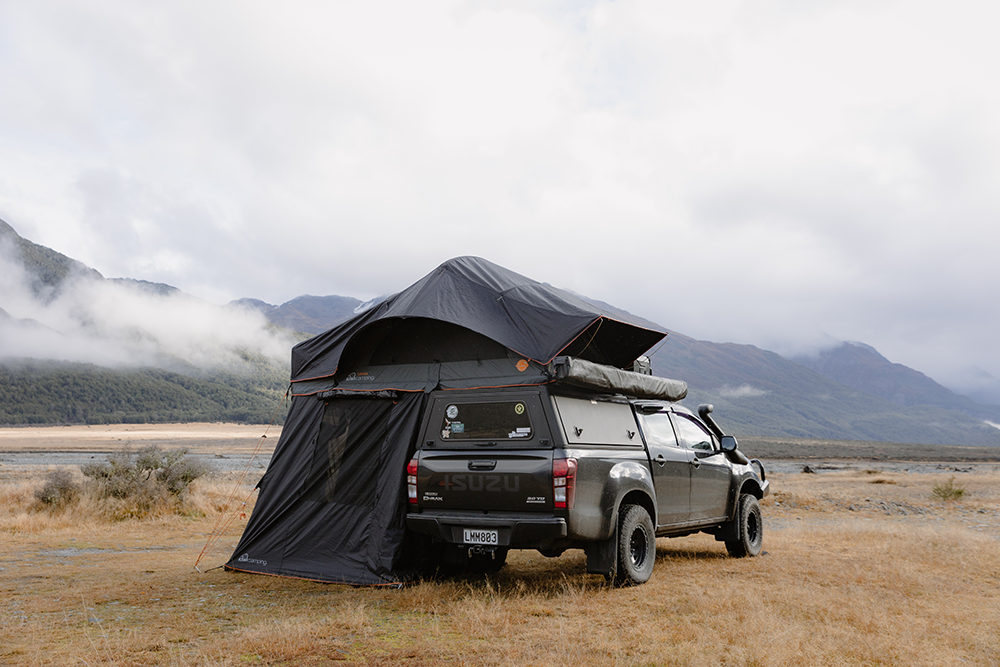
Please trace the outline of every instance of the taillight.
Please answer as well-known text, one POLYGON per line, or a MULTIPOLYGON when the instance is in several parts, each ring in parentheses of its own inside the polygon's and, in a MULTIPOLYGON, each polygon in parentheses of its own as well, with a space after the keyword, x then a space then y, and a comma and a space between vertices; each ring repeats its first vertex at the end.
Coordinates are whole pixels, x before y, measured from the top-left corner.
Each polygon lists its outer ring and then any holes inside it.
POLYGON ((418 462, 417 458, 413 458, 407 465, 407 479, 408 501, 411 504, 417 504, 417 482, 418 462))
POLYGON ((555 508, 573 509, 575 500, 575 481, 577 469, 577 459, 571 458, 564 459, 553 459, 552 465, 553 479, 553 496, 555 508))

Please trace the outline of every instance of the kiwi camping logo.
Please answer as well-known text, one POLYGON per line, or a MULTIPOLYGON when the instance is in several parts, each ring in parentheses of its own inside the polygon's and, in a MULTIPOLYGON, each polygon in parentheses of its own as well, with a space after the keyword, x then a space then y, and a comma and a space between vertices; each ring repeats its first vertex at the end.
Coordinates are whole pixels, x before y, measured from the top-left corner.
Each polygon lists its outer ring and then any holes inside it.
POLYGON ((238 562, 255 564, 267 567, 267 561, 262 559, 249 558, 248 552, 244 554, 238 558, 238 562))
POLYGON ((371 382, 375 381, 375 377, 365 372, 360 373, 352 372, 343 380, 346 382, 371 382))

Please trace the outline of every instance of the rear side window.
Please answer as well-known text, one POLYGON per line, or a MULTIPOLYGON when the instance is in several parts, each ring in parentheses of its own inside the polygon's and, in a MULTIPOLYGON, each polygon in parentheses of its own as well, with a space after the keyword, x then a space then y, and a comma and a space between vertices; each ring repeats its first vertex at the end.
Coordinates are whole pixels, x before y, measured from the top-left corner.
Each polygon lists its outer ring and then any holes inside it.
POLYGON ((454 402, 445 405, 440 431, 440 439, 445 440, 529 440, 533 435, 533 429, 528 407, 524 400, 473 403, 469 402, 454 402))
POLYGON ((645 414, 640 417, 643 425, 643 431, 648 445, 678 447, 678 443, 669 416, 668 412, 658 412, 650 414, 645 414))

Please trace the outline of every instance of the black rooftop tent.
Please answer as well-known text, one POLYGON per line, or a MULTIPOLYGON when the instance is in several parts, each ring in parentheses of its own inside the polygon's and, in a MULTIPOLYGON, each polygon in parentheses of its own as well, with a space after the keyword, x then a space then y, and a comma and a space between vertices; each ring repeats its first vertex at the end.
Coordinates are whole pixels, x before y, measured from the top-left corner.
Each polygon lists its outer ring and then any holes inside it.
MULTIPOLYGON (((258 486, 260 495, 240 542, 225 568, 324 581, 367 585, 395 583, 411 572, 405 529, 405 466, 415 449, 425 395, 435 389, 540 385, 569 378, 580 369, 602 369, 597 382, 604 383, 615 368, 625 368, 668 334, 625 316, 613 315, 571 293, 529 279, 478 257, 462 257, 448 260, 418 282, 326 332, 295 346, 292 351, 292 404, 270 464, 258 486), (573 358, 574 365, 563 363, 563 357, 573 358)), ((669 387, 677 395, 683 382, 669 387)))

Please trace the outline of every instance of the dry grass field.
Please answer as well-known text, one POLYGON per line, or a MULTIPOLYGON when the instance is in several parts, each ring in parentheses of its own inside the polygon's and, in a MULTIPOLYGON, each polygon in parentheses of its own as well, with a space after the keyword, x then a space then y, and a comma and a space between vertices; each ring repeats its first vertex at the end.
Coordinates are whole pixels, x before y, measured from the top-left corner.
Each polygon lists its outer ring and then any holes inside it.
POLYGON ((218 507, 232 487, 232 472, 196 480, 183 514, 116 522, 100 519, 89 500, 62 511, 39 510, 33 492, 42 485, 44 471, 11 473, 0 466, 0 664, 21 665, 742 665, 1000 665, 1000 463, 978 463, 926 474, 869 470, 771 475, 773 495, 764 501, 766 556, 741 560, 729 559, 723 546, 706 535, 659 541, 653 578, 647 585, 622 589, 608 588, 600 577, 586 574, 582 551, 549 560, 534 552, 513 552, 498 576, 423 581, 397 589, 357 588, 230 572, 218 568, 228 557, 245 522, 237 519, 196 571, 194 564, 219 518, 218 507), (942 501, 932 492, 949 482, 966 492, 960 500, 942 501))

